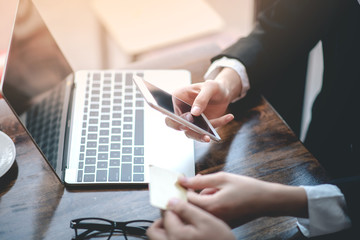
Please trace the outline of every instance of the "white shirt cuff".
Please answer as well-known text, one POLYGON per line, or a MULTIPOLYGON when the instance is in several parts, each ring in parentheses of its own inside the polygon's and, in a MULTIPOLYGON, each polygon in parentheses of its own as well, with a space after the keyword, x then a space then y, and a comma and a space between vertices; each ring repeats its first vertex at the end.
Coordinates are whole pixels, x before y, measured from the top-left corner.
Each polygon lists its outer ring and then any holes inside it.
POLYGON ((308 200, 308 204, 309 218, 299 218, 297 223, 301 232, 307 237, 311 237, 328 234, 343 230, 347 228, 351 227, 351 221, 347 214, 347 210, 346 203, 344 196, 338 187, 334 185, 326 184, 315 186, 300 186, 305 189, 307 196, 308 200))
POLYGON ((242 82, 242 90, 240 96, 232 101, 233 102, 234 102, 246 96, 247 91, 250 89, 250 86, 248 77, 245 66, 239 61, 235 59, 231 59, 226 57, 222 57, 222 58, 217 60, 213 62, 207 71, 204 76, 205 80, 210 79, 215 79, 215 78, 224 67, 228 67, 233 69, 239 75, 242 82))

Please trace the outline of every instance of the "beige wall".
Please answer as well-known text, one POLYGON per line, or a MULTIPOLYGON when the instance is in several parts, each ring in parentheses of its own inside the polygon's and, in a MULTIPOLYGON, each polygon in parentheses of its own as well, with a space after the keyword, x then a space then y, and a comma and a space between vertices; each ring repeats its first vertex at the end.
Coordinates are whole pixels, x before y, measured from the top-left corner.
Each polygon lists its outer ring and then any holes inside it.
MULTIPOLYGON (((102 44, 104 40, 101 36, 100 32, 99 23, 93 13, 90 4, 91 0, 34 0, 41 12, 54 36, 64 53, 75 70, 84 69, 91 69, 103 67, 103 48, 102 44)), ((223 18, 226 23, 226 29, 231 31, 236 36, 245 34, 250 31, 252 25, 253 9, 253 0, 225 0, 206 0, 223 18)), ((0 0, 0 49, 6 49, 9 39, 10 27, 15 9, 16 0, 0 0)), ((109 45, 111 53, 118 57, 122 53, 113 45, 109 45)), ((115 63, 111 66, 119 67, 123 64, 121 61, 115 63)), ((121 14, 121 8, 118 13, 121 14)))
POLYGON ((0 53, 7 50, 8 45, 11 32, 16 10, 17 1, 15 0, 0 0, 0 53))

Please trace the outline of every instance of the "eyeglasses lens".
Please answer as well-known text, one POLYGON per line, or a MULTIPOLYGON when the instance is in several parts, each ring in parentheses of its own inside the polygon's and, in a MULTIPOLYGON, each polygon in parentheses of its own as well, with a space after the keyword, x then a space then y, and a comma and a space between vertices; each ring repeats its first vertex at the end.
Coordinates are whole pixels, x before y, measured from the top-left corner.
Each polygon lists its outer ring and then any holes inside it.
POLYGON ((74 239, 89 239, 93 238, 98 239, 110 239, 114 231, 113 224, 109 221, 98 219, 84 219, 75 223, 74 227, 76 234, 76 238, 74 239))
POLYGON ((127 240, 132 240, 147 239, 146 235, 146 231, 148 227, 152 224, 152 222, 140 221, 132 221, 134 222, 129 222, 126 226, 125 230, 126 232, 125 234, 127 238, 127 240))

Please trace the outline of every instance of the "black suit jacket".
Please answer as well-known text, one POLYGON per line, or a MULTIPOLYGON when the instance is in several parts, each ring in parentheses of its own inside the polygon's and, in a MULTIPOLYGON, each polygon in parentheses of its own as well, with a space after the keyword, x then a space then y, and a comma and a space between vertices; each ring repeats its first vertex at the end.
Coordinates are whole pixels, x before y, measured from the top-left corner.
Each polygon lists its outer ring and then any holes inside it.
MULTIPOLYGON (((271 91, 280 96, 280 101, 290 109, 295 98, 289 100, 283 92, 290 92, 291 96, 300 96, 303 90, 301 80, 296 76, 287 78, 285 82, 281 82, 277 76, 299 64, 299 60, 304 59, 320 39, 322 41, 324 58, 323 86, 313 105, 312 118, 306 138, 305 145, 333 177, 344 177, 356 175, 360 175, 360 33, 360 6, 357 0, 281 0, 276 2, 270 7, 259 14, 257 24, 249 36, 241 39, 222 53, 211 60, 213 61, 224 56, 237 59, 245 65, 249 77, 251 88, 271 96, 271 91)), ((336 184, 342 189, 347 201, 350 214, 354 223, 359 221, 360 212, 359 210, 360 182, 359 178, 354 178, 336 184)))

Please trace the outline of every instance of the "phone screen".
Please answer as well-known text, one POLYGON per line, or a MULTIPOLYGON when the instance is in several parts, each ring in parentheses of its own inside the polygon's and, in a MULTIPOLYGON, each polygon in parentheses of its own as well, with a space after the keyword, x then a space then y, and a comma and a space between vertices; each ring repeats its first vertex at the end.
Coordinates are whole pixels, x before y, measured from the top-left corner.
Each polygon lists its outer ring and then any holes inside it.
POLYGON ((212 135, 216 136, 210 127, 208 123, 204 118, 203 115, 195 116, 190 113, 191 109, 191 106, 185 102, 181 100, 159 88, 144 80, 143 81, 147 88, 159 106, 176 115, 190 122, 212 135))

